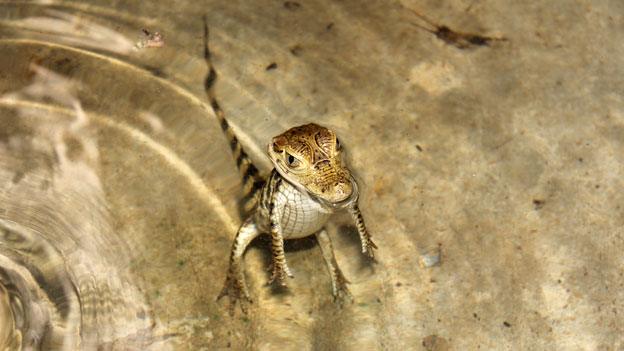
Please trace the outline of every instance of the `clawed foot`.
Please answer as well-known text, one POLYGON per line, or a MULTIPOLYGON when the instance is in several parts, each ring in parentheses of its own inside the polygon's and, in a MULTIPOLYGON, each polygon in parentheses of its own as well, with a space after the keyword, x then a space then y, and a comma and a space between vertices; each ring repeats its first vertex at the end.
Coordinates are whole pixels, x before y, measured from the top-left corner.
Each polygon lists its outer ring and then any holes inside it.
POLYGON ((377 245, 373 242, 371 238, 367 238, 362 244, 362 253, 364 254, 368 257, 373 260, 375 260, 374 249, 377 249, 377 245))
POLYGON ((234 315, 235 306, 237 301, 239 301, 241 309, 244 315, 248 315, 248 308, 249 304, 253 303, 250 297, 247 289, 244 282, 241 278, 237 277, 234 273, 230 272, 227 277, 223 288, 221 292, 217 297, 217 301, 223 297, 228 295, 229 303, 229 312, 230 316, 234 315))
POLYGON ((349 282, 343 275, 339 270, 336 278, 332 282, 332 294, 334 298, 334 302, 341 306, 342 306, 346 303, 353 303, 353 297, 350 292, 347 286, 349 282))
POLYGON ((289 268, 285 263, 281 265, 279 264, 273 263, 270 269, 272 272, 271 276, 268 282, 269 285, 276 281, 280 286, 285 287, 287 286, 286 281, 286 277, 294 278, 289 268))

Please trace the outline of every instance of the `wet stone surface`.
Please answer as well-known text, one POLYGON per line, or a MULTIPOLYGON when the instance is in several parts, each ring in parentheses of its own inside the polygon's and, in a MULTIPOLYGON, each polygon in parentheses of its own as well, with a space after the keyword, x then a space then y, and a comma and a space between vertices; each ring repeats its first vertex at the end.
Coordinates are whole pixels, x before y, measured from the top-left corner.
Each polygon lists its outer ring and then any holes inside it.
POLYGON ((30 346, 36 349, 186 350, 241 349, 354 350, 622 350, 624 346, 624 191, 624 81, 624 4, 620 1, 481 2, 477 1, 341 1, 262 1, 193 1, 168 7, 156 2, 39 4, 12 2, 0 3, 0 323, 0 349, 30 346), (236 209, 241 184, 228 147, 203 93, 202 15, 209 20, 214 63, 220 74, 215 88, 221 104, 244 146, 264 173, 270 170, 264 150, 270 138, 293 126, 313 122, 332 128, 338 135, 361 187, 360 207, 377 247, 377 265, 364 259, 348 213, 335 216, 328 228, 340 266, 349 282, 355 302, 341 307, 333 303, 329 276, 315 240, 287 244, 286 257, 294 275, 286 292, 267 287, 270 242, 257 239, 245 256, 245 270, 253 301, 248 317, 228 315, 226 303, 215 301, 225 278, 232 238, 241 222, 236 209))

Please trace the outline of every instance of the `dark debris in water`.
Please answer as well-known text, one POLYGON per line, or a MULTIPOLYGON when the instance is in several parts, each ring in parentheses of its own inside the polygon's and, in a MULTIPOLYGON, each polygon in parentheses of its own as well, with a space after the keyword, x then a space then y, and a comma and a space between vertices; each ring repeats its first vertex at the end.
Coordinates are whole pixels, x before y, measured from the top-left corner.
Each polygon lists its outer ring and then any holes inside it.
POLYGON ((444 338, 434 334, 425 337, 422 341, 422 345, 426 351, 448 351, 449 347, 448 343, 444 338))
POLYGON ((536 211, 541 209, 543 208, 545 204, 545 200, 539 199, 533 199, 532 204, 533 202, 534 208, 536 211))
POLYGON ((297 10, 301 7, 301 4, 297 2, 293 1, 285 1, 283 5, 284 5, 285 8, 292 11, 297 10))
POLYGON ((292 46, 289 50, 291 53, 293 55, 297 57, 300 56, 303 50, 303 48, 299 45, 294 45, 296 46, 292 46))
POLYGON ((418 28, 434 34, 437 38, 443 41, 447 44, 451 45, 463 50, 477 47, 488 46, 495 41, 507 41, 507 39, 503 37, 493 37, 472 33, 463 32, 451 29, 451 28, 445 25, 439 24, 416 11, 410 9, 419 19, 423 21, 426 25, 411 23, 418 28))

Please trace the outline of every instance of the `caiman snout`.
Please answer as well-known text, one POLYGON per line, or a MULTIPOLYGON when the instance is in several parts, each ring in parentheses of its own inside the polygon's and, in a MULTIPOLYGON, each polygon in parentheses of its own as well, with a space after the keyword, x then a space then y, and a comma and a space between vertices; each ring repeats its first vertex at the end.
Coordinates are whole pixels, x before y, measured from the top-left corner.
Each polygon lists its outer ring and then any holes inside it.
POLYGON ((327 198, 328 201, 333 202, 341 202, 351 196, 352 190, 351 181, 346 181, 348 182, 340 182, 335 185, 333 189, 332 194, 331 196, 327 198))
POLYGON ((353 191, 349 173, 347 170, 333 166, 329 160, 323 160, 316 163, 315 166, 316 176, 318 189, 320 193, 318 195, 328 202, 335 203, 343 201, 350 197, 353 191))

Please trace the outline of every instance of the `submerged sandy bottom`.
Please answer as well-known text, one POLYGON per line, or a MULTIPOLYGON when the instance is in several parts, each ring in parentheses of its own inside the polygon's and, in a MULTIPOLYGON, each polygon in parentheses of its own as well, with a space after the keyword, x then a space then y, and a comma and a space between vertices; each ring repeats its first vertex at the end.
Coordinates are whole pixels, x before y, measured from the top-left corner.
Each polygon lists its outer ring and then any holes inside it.
POLYGON ((0 314, 2 346, 31 345, 45 349, 107 348, 123 350, 253 349, 342 350, 621 350, 624 346, 624 229, 624 113, 623 104, 624 5, 619 1, 527 4, 464 1, 430 2, 207 2, 164 6, 154 2, 114 8, 104 3, 0 4, 0 314), (221 75, 216 87, 220 102, 248 151, 265 173, 270 168, 263 151, 267 140, 290 127, 312 121, 335 129, 346 148, 361 189, 360 206, 378 247, 378 263, 372 264, 360 254, 357 234, 347 214, 336 216, 329 228, 339 264, 349 280, 355 303, 340 308, 332 301, 329 277, 314 239, 288 243, 286 256, 295 276, 287 293, 268 288, 269 243, 259 239, 246 254, 246 274, 254 302, 248 317, 228 316, 226 302, 214 302, 225 278, 230 245, 240 221, 236 204, 240 184, 227 144, 203 96, 202 14, 208 17, 216 66, 221 75), (143 31, 163 33, 164 46, 151 48, 143 31), (432 27, 407 9, 413 9, 453 31, 432 27))

